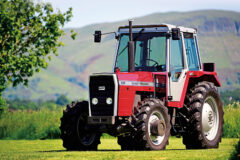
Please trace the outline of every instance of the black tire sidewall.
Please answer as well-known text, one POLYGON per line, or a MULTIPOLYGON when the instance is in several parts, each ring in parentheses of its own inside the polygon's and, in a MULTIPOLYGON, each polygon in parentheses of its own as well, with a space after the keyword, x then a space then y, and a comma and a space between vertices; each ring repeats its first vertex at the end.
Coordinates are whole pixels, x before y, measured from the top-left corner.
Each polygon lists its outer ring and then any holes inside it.
POLYGON ((87 117, 86 113, 80 113, 76 126, 77 134, 79 143, 80 143, 84 146, 88 147, 92 145, 96 139, 97 137, 97 133, 86 131, 85 128, 87 124, 87 117), (84 144, 82 141, 82 137, 83 137, 87 134, 93 134, 94 137, 93 138, 92 143, 88 144, 84 144), (81 120, 81 118, 83 119, 85 120, 81 120))
POLYGON ((88 132, 85 128, 88 124, 87 125, 88 109, 88 102, 86 101, 78 101, 76 102, 72 102, 72 104, 68 105, 67 106, 66 110, 64 110, 64 113, 62 118, 61 119, 61 124, 60 128, 61 132, 61 137, 63 141, 63 146, 68 150, 97 150, 97 147, 100 142, 101 133, 99 132, 94 133, 96 134, 92 143, 88 145, 83 144, 80 139, 79 134, 85 135, 88 132), (81 127, 79 129, 79 123, 81 123, 81 127), (82 120, 79 120, 81 116, 82 120), (65 131, 66 132, 68 133, 66 135, 65 131))

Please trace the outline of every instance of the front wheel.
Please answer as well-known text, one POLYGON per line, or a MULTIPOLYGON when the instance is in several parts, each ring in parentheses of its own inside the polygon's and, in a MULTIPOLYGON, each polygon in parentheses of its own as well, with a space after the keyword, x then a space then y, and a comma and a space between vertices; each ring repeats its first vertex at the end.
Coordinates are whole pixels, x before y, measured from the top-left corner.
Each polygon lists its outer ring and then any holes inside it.
POLYGON ((61 119, 61 124, 60 128, 61 132, 61 137, 63 141, 63 146, 68 150, 97 150, 98 143, 99 145, 100 143, 100 139, 101 133, 92 131, 88 129, 87 119, 88 115, 88 102, 86 101, 83 101, 79 102, 73 102, 72 104, 68 105, 67 106, 66 110, 63 111, 63 116, 61 119))
POLYGON ((216 88, 213 83, 207 82, 199 82, 194 88, 193 87, 189 93, 187 101, 188 111, 187 115, 189 118, 189 122, 187 125, 187 131, 183 138, 183 143, 185 144, 187 149, 191 149, 214 148, 218 148, 219 143, 221 140, 223 129, 223 112, 222 103, 220 97, 216 88))
POLYGON ((137 129, 137 132, 135 137, 134 138, 136 150, 161 150, 165 149, 167 144, 168 144, 168 140, 170 136, 170 131, 171 127, 170 122, 170 116, 169 116, 167 107, 165 107, 161 101, 157 99, 148 99, 140 108, 139 113, 136 113, 136 121, 135 125, 137 129))
POLYGON ((132 135, 127 135, 125 136, 118 136, 118 143, 121 147, 121 150, 125 151, 128 150, 135 150, 134 141, 133 142, 134 138, 133 139, 132 135))

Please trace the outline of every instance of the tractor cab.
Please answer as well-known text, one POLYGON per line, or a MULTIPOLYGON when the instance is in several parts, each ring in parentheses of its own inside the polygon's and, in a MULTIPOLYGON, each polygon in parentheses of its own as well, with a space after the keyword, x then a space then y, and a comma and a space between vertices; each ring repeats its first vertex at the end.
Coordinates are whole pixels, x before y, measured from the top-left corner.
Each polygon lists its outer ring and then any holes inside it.
MULTIPOLYGON (((182 27, 178 27, 173 25, 165 24, 161 24, 159 25, 152 25, 132 26, 132 34, 134 45, 134 58, 133 62, 134 68, 134 72, 138 73, 145 72, 152 72, 153 76, 153 82, 154 80, 157 84, 160 80, 160 87, 166 86, 165 97, 170 101, 179 102, 181 97, 181 93, 184 87, 187 71, 197 71, 201 70, 201 61, 199 55, 199 51, 197 47, 197 40, 196 29, 182 27), (164 81, 167 84, 163 84, 164 81), (156 77, 160 78, 154 79, 156 77)), ((128 54, 129 28, 128 26, 125 27, 119 27, 119 40, 115 63, 114 66, 114 70, 123 73, 129 72, 128 65, 129 67, 128 54)))

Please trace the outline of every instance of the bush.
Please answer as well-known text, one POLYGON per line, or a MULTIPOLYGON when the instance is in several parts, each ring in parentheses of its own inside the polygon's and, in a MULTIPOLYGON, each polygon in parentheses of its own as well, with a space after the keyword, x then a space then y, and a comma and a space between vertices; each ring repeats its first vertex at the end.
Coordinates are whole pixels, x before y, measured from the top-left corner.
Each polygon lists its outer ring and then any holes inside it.
POLYGON ((1 94, 0 97, 0 120, 3 113, 4 114, 6 112, 7 108, 5 99, 1 97, 1 94))
POLYGON ((2 116, 2 118, 0 122, 0 139, 48 139, 59 138, 60 132, 59 128, 60 124, 60 118, 62 115, 62 108, 55 109, 54 111, 45 108, 38 111, 26 111, 28 110, 20 111, 22 110, 12 112, 8 112, 2 116))
POLYGON ((57 100, 50 100, 44 101, 42 100, 34 101, 26 99, 20 100, 22 99, 7 100, 7 102, 6 102, 9 109, 14 110, 39 110, 43 108, 47 108, 51 110, 55 110, 57 108, 64 106, 70 102, 70 100, 68 100, 66 96, 62 95, 60 95, 58 99, 57 97, 57 100))
POLYGON ((232 138, 240 138, 240 126, 239 128, 240 120, 240 104, 239 102, 235 102, 232 104, 230 104, 224 107, 224 120, 223 137, 232 138))
MULTIPOLYGON (((52 139, 59 138, 60 134, 59 125, 60 127, 60 118, 62 117, 62 113, 63 107, 57 107, 53 105, 52 107, 46 106, 48 107, 42 107, 38 110, 13 110, 6 112, 2 116, 0 122, 0 139, 52 139)), ((239 128, 240 120, 240 105, 239 101, 224 107, 224 128, 223 137, 230 138, 240 138, 240 126, 239 128)), ((104 133, 103 138, 110 138, 112 137, 104 133)))
POLYGON ((237 89, 232 91, 228 91, 222 92, 220 93, 222 101, 223 101, 224 105, 226 105, 234 103, 238 101, 240 101, 240 95, 239 97, 240 93, 240 89, 237 89))
POLYGON ((61 95, 57 98, 56 103, 57 104, 63 106, 64 105, 66 105, 71 102, 70 101, 66 96, 67 95, 61 95))

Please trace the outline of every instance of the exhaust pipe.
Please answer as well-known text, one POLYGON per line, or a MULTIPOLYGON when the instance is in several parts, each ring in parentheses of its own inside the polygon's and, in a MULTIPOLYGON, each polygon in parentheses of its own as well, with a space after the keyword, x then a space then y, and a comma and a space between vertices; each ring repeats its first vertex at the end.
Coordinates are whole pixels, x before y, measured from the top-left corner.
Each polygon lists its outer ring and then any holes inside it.
POLYGON ((128 50, 128 71, 130 72, 134 72, 135 70, 135 65, 134 60, 135 62, 134 53, 134 43, 132 33, 132 24, 133 20, 129 20, 129 35, 128 50))

